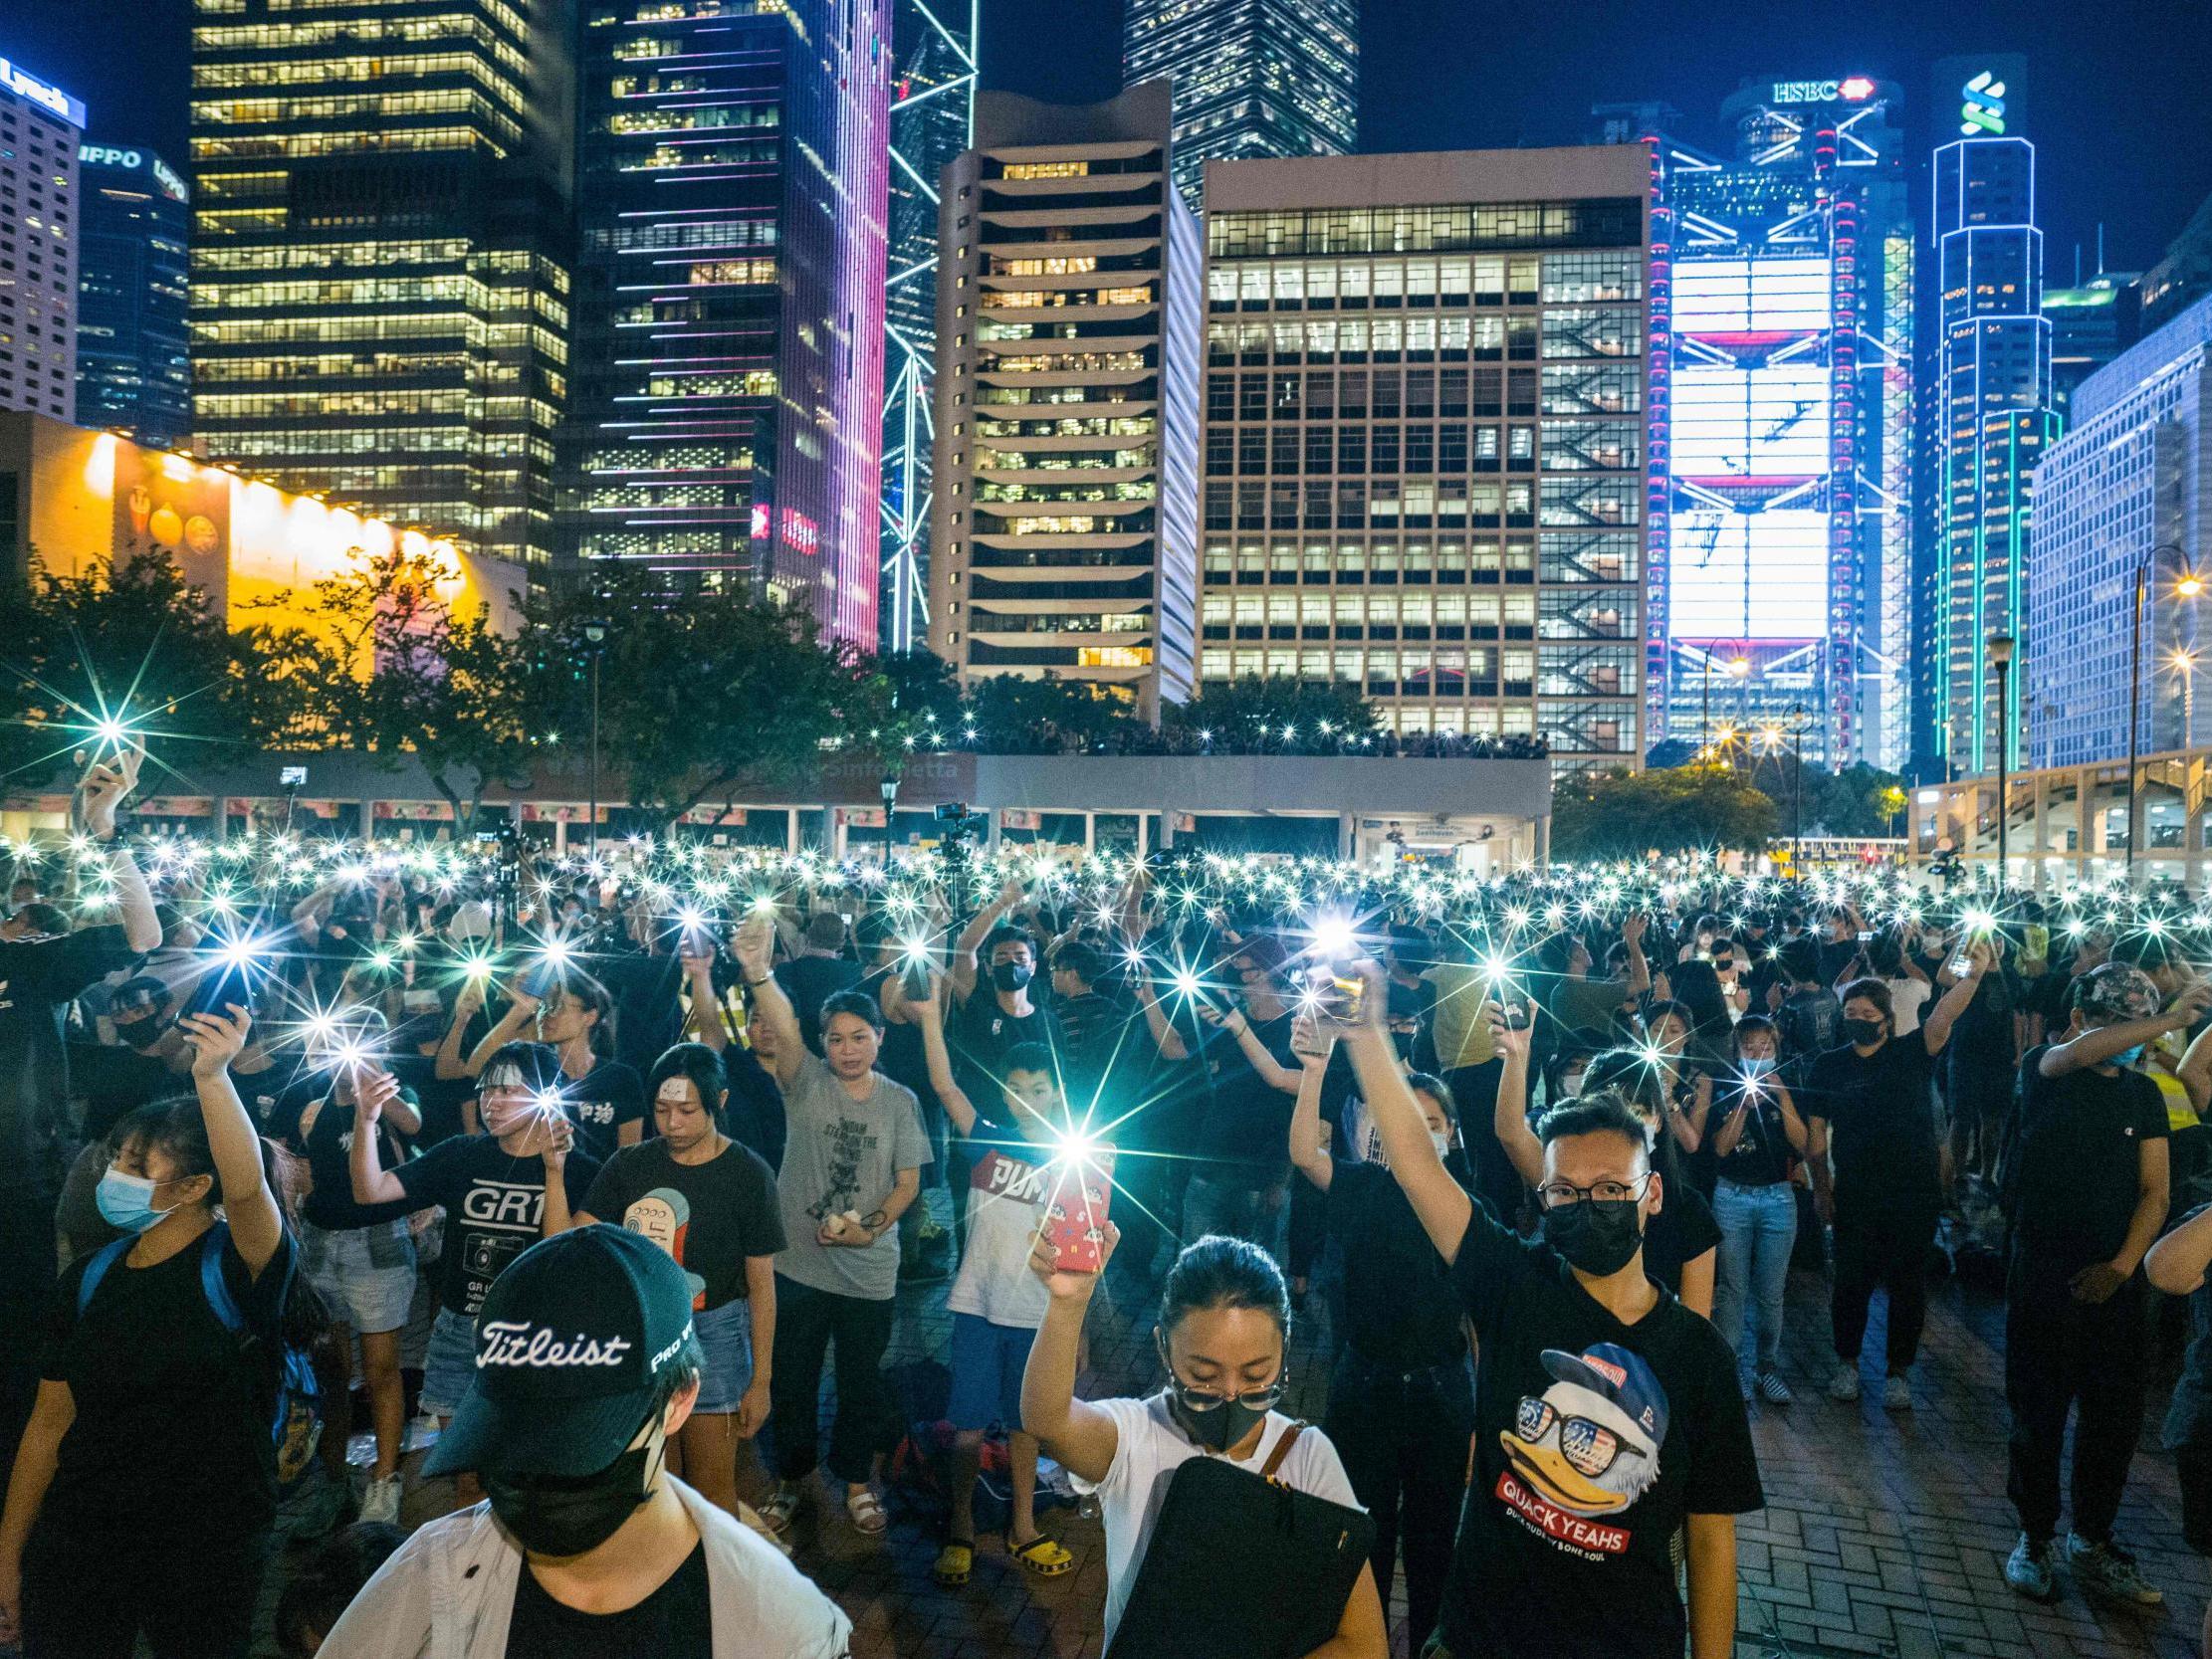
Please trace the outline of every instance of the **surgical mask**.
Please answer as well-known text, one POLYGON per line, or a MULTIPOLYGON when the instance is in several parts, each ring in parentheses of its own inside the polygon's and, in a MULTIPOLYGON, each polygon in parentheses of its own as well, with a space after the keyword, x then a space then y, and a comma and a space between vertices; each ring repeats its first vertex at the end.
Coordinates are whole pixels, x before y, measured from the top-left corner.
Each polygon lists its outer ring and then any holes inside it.
POLYGON ((1582 1200, 1543 1210, 1543 1235, 1547 1243, 1573 1268, 1602 1279, 1623 1270, 1635 1257, 1643 1241, 1640 1200, 1626 1198, 1613 1200, 1582 1200))
POLYGON ((570 1557, 589 1552, 609 1539, 655 1491, 664 1458, 665 1440, 657 1417, 643 1444, 625 1450, 603 1470, 581 1477, 481 1475, 481 1483, 495 1515, 527 1552, 546 1556, 570 1557))
POLYGON ((112 1226, 129 1233, 144 1233, 165 1218, 175 1206, 167 1209, 155 1207, 151 1201, 157 1183, 150 1178, 131 1174, 111 1166, 103 1175, 96 1188, 96 1205, 103 1218, 112 1226))
POLYGON ((1880 1042, 1884 1034, 1883 1021, 1871 1019, 1845 1019, 1842 1025, 1848 1041, 1859 1046, 1872 1046, 1880 1042))
POLYGON ((997 990, 1010 993, 1023 989, 1032 981, 1033 969, 1029 964, 1017 961, 993 963, 991 970, 992 981, 997 990))
POLYGON ((1563 1073, 1558 1077, 1556 1092, 1563 1100, 1578 1097, 1584 1085, 1584 1073, 1577 1071, 1563 1073))
POLYGON ((1744 1057, 1741 1064, 1744 1075, 1751 1078, 1763 1076, 1774 1071, 1776 1067, 1776 1060, 1772 1056, 1744 1057))
POLYGON ((2110 1062, 2122 1069, 2133 1069, 2144 1055, 2146 1044, 2137 1044, 2113 1056, 2110 1062))
POLYGON ((1432 1132, 1430 1136, 1439 1160, 1447 1156, 1451 1148, 1451 1138, 1448 1132, 1432 1132))

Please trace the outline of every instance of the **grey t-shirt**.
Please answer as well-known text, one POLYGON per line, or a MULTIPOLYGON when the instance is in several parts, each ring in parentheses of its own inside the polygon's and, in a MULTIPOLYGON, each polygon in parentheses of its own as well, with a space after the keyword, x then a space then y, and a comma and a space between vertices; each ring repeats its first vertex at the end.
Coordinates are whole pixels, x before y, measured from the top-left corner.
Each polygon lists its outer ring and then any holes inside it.
POLYGON ((824 1246, 815 1237, 822 1220, 832 1213, 856 1209, 864 1218, 889 1196, 899 1170, 928 1164, 933 1156, 913 1092, 875 1072, 872 1094, 856 1101, 820 1058, 802 1051, 795 1076, 783 1095, 788 1139, 776 1183, 786 1247, 775 1257, 775 1271, 803 1286, 866 1300, 891 1300, 896 1294, 900 1255, 896 1229, 889 1230, 868 1247, 824 1246))

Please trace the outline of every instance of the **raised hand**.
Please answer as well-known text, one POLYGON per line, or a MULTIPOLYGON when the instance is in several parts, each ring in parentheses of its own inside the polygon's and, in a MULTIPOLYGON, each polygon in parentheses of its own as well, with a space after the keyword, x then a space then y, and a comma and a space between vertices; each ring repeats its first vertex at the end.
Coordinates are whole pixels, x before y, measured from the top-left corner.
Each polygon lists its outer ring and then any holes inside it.
POLYGON ((251 1025, 251 1017, 247 1009, 237 1004, 228 1004, 229 1018, 217 1013, 187 1014, 177 1021, 178 1030, 194 1051, 192 1073, 196 1079, 220 1076, 244 1048, 251 1025))

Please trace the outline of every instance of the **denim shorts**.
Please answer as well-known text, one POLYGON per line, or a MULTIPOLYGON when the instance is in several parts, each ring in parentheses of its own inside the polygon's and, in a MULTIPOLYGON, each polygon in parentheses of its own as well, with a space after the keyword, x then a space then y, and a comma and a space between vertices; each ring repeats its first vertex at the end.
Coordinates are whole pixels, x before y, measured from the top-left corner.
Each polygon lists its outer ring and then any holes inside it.
POLYGON ((1010 1430, 1019 1427, 1022 1376, 1036 1333, 1033 1329, 1002 1326, 973 1314, 955 1314, 949 1355, 951 1381, 947 1416, 956 1430, 983 1431, 997 1422, 1010 1430))
POLYGON ((303 1220, 298 1226, 302 1271, 327 1305, 332 1321, 350 1327, 356 1334, 371 1335, 398 1330, 406 1323, 417 1280, 416 1251, 404 1217, 357 1228, 329 1230, 303 1220))
POLYGON ((420 1410, 446 1419, 454 1416, 475 1375, 473 1333, 475 1320, 452 1309, 440 1309, 429 1334, 420 1398, 420 1410))
POLYGON ((751 1345, 750 1299, 738 1296, 720 1307, 694 1314, 694 1329, 706 1356, 695 1412, 702 1414, 735 1413, 751 1382, 755 1367, 751 1345))

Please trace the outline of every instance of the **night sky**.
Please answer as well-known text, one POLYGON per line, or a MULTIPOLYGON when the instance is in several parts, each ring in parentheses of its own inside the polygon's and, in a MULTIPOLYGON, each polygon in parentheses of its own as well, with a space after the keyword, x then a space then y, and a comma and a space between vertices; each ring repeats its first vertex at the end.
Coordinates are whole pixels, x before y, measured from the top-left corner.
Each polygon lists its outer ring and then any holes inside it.
MULTIPOLYGON (((1779 0, 1756 6, 1733 0, 1365 0, 1362 148, 1390 150, 1582 141, 1591 134, 1591 104, 1662 99, 1683 112, 1685 137, 1718 141, 1708 128, 1720 101, 1745 75, 1835 78, 1862 72, 1901 83, 1913 120, 1925 121, 1929 63, 1950 54, 2014 51, 2029 55, 2029 135, 2039 144, 2050 281, 2070 281, 2077 242, 2090 265, 2101 218, 2111 269, 2138 269, 2154 260, 2212 185, 2212 13, 2205 0, 1779 0)), ((0 10, 0 52, 89 103, 98 141, 150 141, 182 165, 190 0, 9 0, 0 10)), ((1067 102, 1109 97, 1119 86, 1121 0, 982 0, 985 84, 1067 102)))

